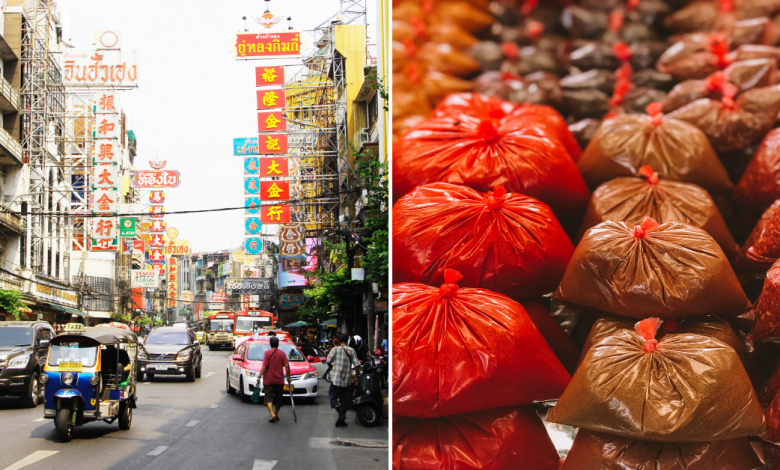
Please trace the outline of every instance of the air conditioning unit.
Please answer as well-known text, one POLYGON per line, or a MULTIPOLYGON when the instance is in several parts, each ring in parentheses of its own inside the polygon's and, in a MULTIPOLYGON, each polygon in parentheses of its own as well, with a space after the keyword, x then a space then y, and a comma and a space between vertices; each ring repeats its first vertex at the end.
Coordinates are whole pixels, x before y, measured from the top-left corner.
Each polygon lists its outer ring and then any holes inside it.
POLYGON ((369 142, 370 140, 370 128, 362 128, 360 131, 360 138, 361 142, 369 142))

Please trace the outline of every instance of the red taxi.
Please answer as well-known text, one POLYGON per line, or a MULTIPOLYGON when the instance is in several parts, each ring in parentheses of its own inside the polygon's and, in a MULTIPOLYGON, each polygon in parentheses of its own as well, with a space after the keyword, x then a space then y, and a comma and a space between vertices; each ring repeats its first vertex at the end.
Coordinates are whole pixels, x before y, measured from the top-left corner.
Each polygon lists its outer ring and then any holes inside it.
MULTIPOLYGON (((237 392, 244 402, 248 402, 253 393, 258 381, 258 377, 263 365, 262 361, 265 351, 270 349, 269 337, 262 337, 258 339, 249 339, 241 343, 228 360, 227 367, 226 387, 227 393, 232 395, 237 392)), ((292 375, 293 397, 306 398, 308 403, 314 403, 318 393, 318 377, 315 369, 293 343, 287 340, 279 339, 279 351, 287 355, 292 375)), ((264 396, 261 389, 261 396, 264 396)))

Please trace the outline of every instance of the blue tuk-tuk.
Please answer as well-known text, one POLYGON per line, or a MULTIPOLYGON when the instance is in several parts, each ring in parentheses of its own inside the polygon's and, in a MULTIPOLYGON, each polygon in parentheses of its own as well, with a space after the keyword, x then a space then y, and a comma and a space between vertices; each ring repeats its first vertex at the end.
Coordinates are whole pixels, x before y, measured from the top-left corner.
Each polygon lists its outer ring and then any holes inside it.
POLYGON ((55 419, 55 426, 61 441, 66 442, 71 441, 73 428, 97 420, 111 424, 118 419, 121 431, 130 429, 132 418, 132 409, 136 407, 136 378, 138 342, 136 336, 132 331, 108 327, 86 327, 77 323, 67 324, 64 330, 50 341, 47 360, 41 380, 44 384, 45 395, 44 418, 55 419))

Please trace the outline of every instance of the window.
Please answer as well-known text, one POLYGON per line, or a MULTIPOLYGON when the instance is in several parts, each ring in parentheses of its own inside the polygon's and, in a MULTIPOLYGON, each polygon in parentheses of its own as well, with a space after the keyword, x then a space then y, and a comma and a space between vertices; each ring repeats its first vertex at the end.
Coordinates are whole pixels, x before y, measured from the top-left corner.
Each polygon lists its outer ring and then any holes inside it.
POLYGON ((20 346, 28 346, 32 344, 32 330, 29 328, 7 327, 9 328, 0 328, 0 349, 11 349, 20 346))
POLYGON ((168 332, 162 331, 153 331, 148 336, 144 344, 149 345, 153 344, 174 345, 188 345, 188 336, 186 332, 182 331, 172 331, 168 332))
MULTIPOLYGON (((261 342, 263 343, 254 343, 250 344, 248 349, 247 360, 254 361, 262 361, 264 356, 265 351, 270 350, 271 348, 269 343, 261 342)), ((290 362, 306 362, 305 358, 297 348, 288 344, 280 344, 278 349, 287 355, 290 362)))
POLYGON ((98 346, 93 344, 78 342, 62 342, 51 346, 49 357, 49 366, 58 366, 63 362, 80 362, 83 366, 90 367, 94 366, 97 358, 97 350, 98 346))

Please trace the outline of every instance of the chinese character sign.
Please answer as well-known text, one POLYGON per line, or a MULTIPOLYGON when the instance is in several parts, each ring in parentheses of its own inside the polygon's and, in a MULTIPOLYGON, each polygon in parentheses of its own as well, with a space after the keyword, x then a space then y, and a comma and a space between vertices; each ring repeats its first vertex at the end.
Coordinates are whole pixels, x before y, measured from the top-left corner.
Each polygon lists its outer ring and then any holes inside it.
POLYGON ((177 306, 178 290, 178 267, 176 258, 172 257, 168 257, 168 296, 168 307, 174 308, 177 306))
POLYGON ((119 147, 118 140, 101 139, 94 142, 94 146, 92 150, 92 159, 94 164, 111 163, 118 163, 121 156, 121 151, 119 147))
POLYGON ((152 234, 150 242, 150 246, 153 247, 164 247, 165 243, 165 239, 163 234, 152 234))
POLYGON ((105 91, 107 92, 98 92, 93 100, 94 112, 97 114, 114 114, 118 113, 118 100, 114 92, 105 91))
POLYGON ((149 199, 152 204, 160 204, 164 203, 165 199, 165 192, 161 190, 154 190, 156 191, 151 191, 149 195, 149 199))
POLYGON ((264 181, 260 182, 260 189, 261 199, 265 201, 282 200, 289 200, 290 198, 289 182, 276 180, 278 181, 264 181))
POLYGON ((248 235, 254 235, 259 234, 262 228, 262 224, 259 218, 255 217, 250 217, 245 220, 245 233, 248 235))
POLYGON ((245 184, 244 182, 245 189, 245 193, 252 194, 258 194, 260 191, 260 182, 258 178, 254 177, 245 178, 245 184))
POLYGON ((244 171, 246 175, 252 175, 257 176, 259 173, 259 163, 257 157, 246 157, 244 161, 244 171))
POLYGON ((92 239, 113 239, 118 235, 119 227, 118 219, 113 217, 92 217, 92 239))
POLYGON ((274 85, 285 85, 285 67, 283 66, 270 66, 256 67, 256 87, 262 87, 274 85))
POLYGON ((255 255, 261 253, 263 246, 261 239, 254 237, 246 239, 244 248, 247 253, 251 255, 255 255))
POLYGON ((118 192, 111 190, 96 190, 93 194, 93 198, 91 202, 91 212, 94 214, 100 214, 107 215, 116 214, 118 202, 118 192))
POLYGON ((93 132, 95 140, 106 139, 117 139, 120 137, 121 127, 118 114, 97 114, 95 118, 95 127, 93 132))
POLYGON ((165 213, 164 207, 161 205, 154 205, 150 206, 150 214, 152 218, 154 218, 158 219, 163 217, 165 213))
POLYGON ((284 177, 289 176, 288 159, 285 157, 272 157, 270 158, 258 158, 259 177, 284 177))
POLYGON ((246 199, 245 206, 246 212, 250 214, 255 214, 259 213, 261 202, 259 198, 255 197, 251 197, 246 199))
POLYGON ((269 112, 258 112, 258 132, 275 132, 287 130, 287 122, 284 113, 280 111, 273 111, 269 112))
POLYGON ((286 93, 284 88, 275 88, 271 89, 261 89, 257 90, 257 109, 260 110, 279 108, 285 107, 286 99, 286 93))
POLYGON ((119 178, 118 175, 118 166, 110 164, 108 165, 98 165, 93 168, 92 186, 96 189, 114 189, 118 187, 119 178))
POLYGON ((289 205, 265 205, 260 207, 261 223, 264 224, 275 224, 290 223, 290 209, 289 205))
POLYGON ((166 231, 167 225, 166 227, 166 222, 160 219, 153 219, 149 224, 149 231, 153 233, 163 233, 166 231))
POLYGON ((286 154, 288 151, 288 138, 287 134, 264 134, 259 137, 259 144, 261 153, 266 154, 286 154))

